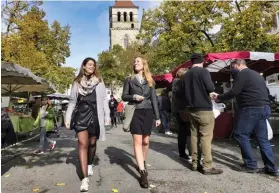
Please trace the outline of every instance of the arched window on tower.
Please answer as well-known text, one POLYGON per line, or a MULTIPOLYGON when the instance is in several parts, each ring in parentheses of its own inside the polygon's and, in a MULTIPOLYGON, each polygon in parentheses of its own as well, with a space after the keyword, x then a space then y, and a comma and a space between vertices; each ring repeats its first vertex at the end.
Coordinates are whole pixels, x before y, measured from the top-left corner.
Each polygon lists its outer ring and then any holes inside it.
POLYGON ((124 12, 124 20, 126 23, 127 19, 127 12, 124 12))
POLYGON ((118 17, 117 21, 120 22, 121 20, 121 13, 119 12, 117 12, 117 19, 118 17))
POLYGON ((132 22, 131 27, 133 30, 134 28, 134 24, 132 22))
POLYGON ((123 43, 123 47, 126 48, 128 47, 129 41, 129 37, 126 33, 124 36, 123 43))
POLYGON ((132 22, 133 20, 133 12, 131 12, 129 13, 130 17, 130 21, 132 22))

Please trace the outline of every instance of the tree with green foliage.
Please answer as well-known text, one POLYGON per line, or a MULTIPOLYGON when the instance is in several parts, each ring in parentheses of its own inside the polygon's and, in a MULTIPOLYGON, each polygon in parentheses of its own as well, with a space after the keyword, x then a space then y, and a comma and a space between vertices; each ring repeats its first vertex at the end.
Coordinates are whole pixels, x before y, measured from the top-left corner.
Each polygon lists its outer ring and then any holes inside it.
POLYGON ((248 50, 251 51, 278 51, 279 41, 278 34, 273 34, 267 33, 271 30, 275 11, 279 10, 278 3, 274 2, 260 2, 238 1, 205 1, 201 2, 197 1, 192 2, 170 1, 164 1, 159 7, 153 10, 149 10, 144 13, 143 19, 141 27, 141 31, 137 38, 144 43, 140 46, 140 52, 146 54, 149 61, 150 66, 153 73, 158 74, 164 73, 169 71, 189 58, 193 52, 207 53, 211 52, 234 51, 248 50), (220 30, 217 34, 209 33, 217 24, 221 26, 220 30))
POLYGON ((68 67, 61 67, 65 62, 66 58, 70 56, 69 39, 70 41, 70 26, 61 26, 59 22, 55 21, 49 26, 48 22, 45 18, 45 12, 40 7, 42 4, 41 0, 37 2, 27 1, 6 1, 2 6, 2 23, 5 27, 1 34, 2 42, 1 48, 2 50, 1 57, 2 55, 2 60, 16 63, 22 66, 30 69, 33 73, 50 81, 55 85, 58 91, 62 92, 66 90, 71 83, 74 76, 75 69, 68 67))
POLYGON ((274 2, 260 2, 236 1, 233 3, 226 2, 222 8, 222 13, 223 17, 218 20, 222 26, 222 27, 216 38, 216 47, 213 51, 226 51, 245 50, 254 51, 271 52, 275 52, 279 50, 279 38, 278 34, 269 33, 274 25, 274 20, 275 14, 279 9, 279 4, 274 2))
POLYGON ((132 74, 133 65, 134 59, 135 57, 140 55, 140 53, 138 50, 138 46, 135 44, 131 44, 125 49, 123 48, 119 45, 114 45, 112 49, 110 50, 104 51, 98 55, 98 63, 100 66, 100 70, 103 78, 106 85, 110 85, 111 88, 114 88, 116 86, 122 85, 125 78, 131 74, 132 74))

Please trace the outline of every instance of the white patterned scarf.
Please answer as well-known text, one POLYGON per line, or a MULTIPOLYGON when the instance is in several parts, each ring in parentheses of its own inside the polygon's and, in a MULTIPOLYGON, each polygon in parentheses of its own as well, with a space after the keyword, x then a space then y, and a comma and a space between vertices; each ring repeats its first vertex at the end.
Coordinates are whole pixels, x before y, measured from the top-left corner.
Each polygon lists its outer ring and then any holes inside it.
POLYGON ((79 82, 78 90, 81 95, 85 96, 92 93, 95 89, 99 82, 99 80, 96 76, 92 76, 89 80, 86 76, 83 76, 81 79, 80 84, 79 82))
POLYGON ((136 78, 139 82, 139 83, 143 84, 145 78, 144 77, 139 75, 140 74, 136 74, 135 76, 136 78))

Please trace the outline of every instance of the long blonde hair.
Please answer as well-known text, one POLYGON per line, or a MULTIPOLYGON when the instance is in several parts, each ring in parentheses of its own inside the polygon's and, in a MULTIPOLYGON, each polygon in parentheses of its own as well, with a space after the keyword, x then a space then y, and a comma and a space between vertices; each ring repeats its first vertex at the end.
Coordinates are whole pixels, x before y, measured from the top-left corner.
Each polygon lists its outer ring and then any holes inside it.
MULTIPOLYGON (((136 58, 140 58, 143 64, 143 77, 147 80, 149 87, 153 87, 154 83, 154 80, 153 80, 151 72, 150 72, 147 60, 141 56, 138 56, 133 59, 135 60, 136 58)), ((133 77, 136 73, 135 68, 133 64, 133 74, 134 72, 133 77)))

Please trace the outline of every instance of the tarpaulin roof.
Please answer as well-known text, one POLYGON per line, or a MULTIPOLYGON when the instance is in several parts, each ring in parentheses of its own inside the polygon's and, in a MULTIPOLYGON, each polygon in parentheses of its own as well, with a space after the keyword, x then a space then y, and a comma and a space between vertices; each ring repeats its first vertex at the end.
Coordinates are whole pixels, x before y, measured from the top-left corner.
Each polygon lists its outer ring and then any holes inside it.
POLYGON ((51 83, 44 79, 33 74, 29 69, 22 67, 21 66, 10 62, 6 62, 2 61, 1 64, 1 92, 3 93, 10 92, 8 93, 15 92, 40 92, 48 90, 55 90, 55 87, 51 83))
MULTIPOLYGON (((274 73, 279 73, 279 53, 256 52, 242 51, 237 52, 232 52, 214 53, 210 53, 204 56, 205 63, 204 64, 204 68, 208 69, 211 74, 214 81, 221 81, 225 82, 229 81, 230 77, 230 64, 233 59, 245 59, 247 62, 247 66, 252 69, 260 73, 262 73, 265 77, 274 73)), ((170 73, 163 75, 158 75, 153 77, 157 84, 161 81, 167 83, 171 83, 177 72, 181 68, 187 68, 191 66, 191 61, 187 61, 173 69, 170 73)))

